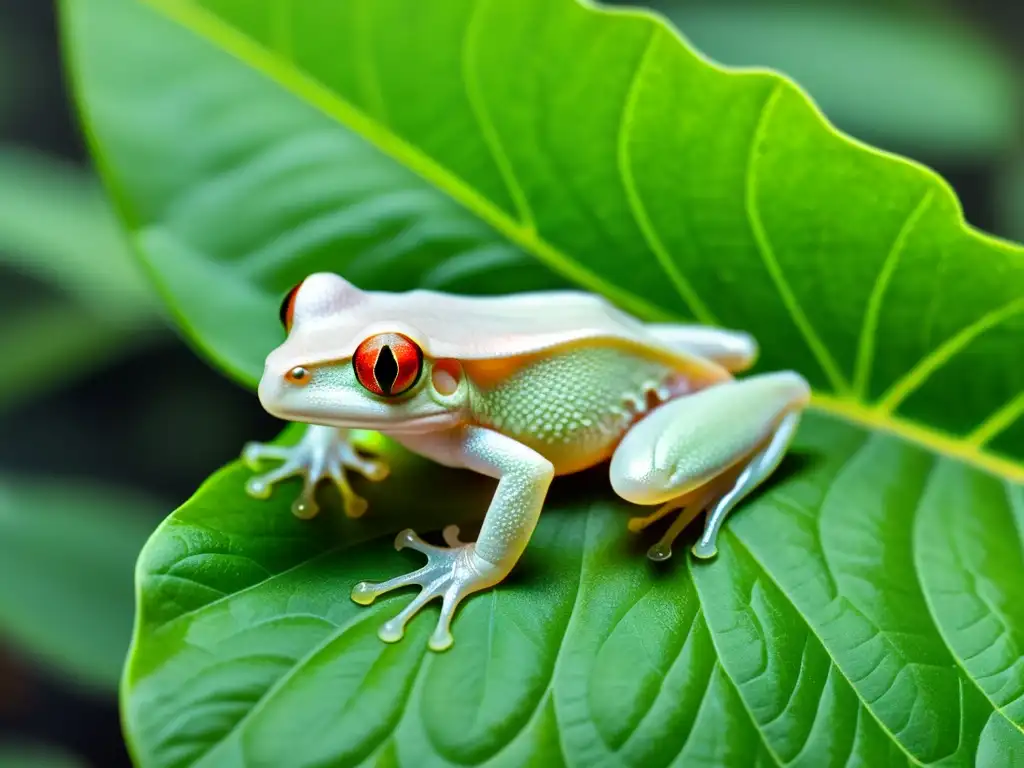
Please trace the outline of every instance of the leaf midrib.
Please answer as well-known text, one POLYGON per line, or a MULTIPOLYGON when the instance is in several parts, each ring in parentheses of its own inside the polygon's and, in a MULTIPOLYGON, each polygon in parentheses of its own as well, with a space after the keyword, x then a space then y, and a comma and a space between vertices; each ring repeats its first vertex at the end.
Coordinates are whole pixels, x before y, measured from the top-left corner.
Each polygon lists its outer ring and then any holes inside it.
MULTIPOLYGON (((635 294, 619 288, 577 262, 543 238, 533 228, 518 221, 423 152, 280 55, 191 0, 137 0, 158 13, 228 53, 354 133, 494 228, 516 245, 568 279, 589 290, 605 295, 628 311, 651 321, 678 321, 678 317, 635 294)), ((814 391, 811 407, 862 427, 888 432, 937 453, 1017 482, 1024 482, 1024 466, 931 426, 892 414, 892 402, 881 409, 846 396, 814 391)), ((909 383, 919 386, 917 365, 889 388, 890 393, 909 383)), ((508 168, 499 168, 503 180, 509 185, 508 168)), ((480 120, 479 110, 473 108, 475 119, 480 120)), ((914 389, 900 392, 906 398, 914 389)), ((636 15, 632 10, 615 12, 636 15)), ((935 352, 924 359, 930 362, 935 352)))

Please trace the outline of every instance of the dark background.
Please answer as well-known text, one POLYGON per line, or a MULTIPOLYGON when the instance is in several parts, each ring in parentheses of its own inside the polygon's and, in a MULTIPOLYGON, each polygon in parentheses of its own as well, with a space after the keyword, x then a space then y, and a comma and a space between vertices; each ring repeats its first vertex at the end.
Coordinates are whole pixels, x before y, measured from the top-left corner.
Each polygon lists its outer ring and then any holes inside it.
MULTIPOLYGON (((281 426, 261 411, 255 396, 237 387, 205 364, 170 331, 151 321, 129 319, 118 340, 90 365, 62 367, 59 355, 46 376, 32 372, 40 383, 0 402, 0 476, 73 484, 85 478, 132 489, 152 499, 137 512, 149 529, 184 500, 215 469, 235 458, 246 439, 270 439, 281 426)), ((957 105, 936 102, 918 124, 898 125, 843 104, 842 82, 857 84, 859 65, 855 54, 841 73, 835 64, 810 57, 786 70, 809 89, 839 126, 871 144, 905 154, 932 166, 952 183, 962 200, 968 220, 985 230, 1020 239, 1024 220, 1023 120, 993 139, 947 137, 941 130, 945 114, 953 124, 957 105)), ((33 745, 41 765, 89 765, 113 768, 129 764, 122 739, 115 692, 41 657, 32 646, 6 636, 0 599, 0 766, 30 765, 27 757, 4 756, 4 745, 33 745)), ((58 43, 54 4, 46 0, 0 0, 0 148, 28 149, 77 164, 87 173, 87 158, 67 92, 58 43)), ((957 34, 980 42, 1009 72, 1018 97, 1024 94, 1021 72, 1024 38, 1024 3, 985 0, 822 3, 805 0, 793 12, 813 19, 823 6, 841 11, 811 25, 825 46, 831 33, 851 38, 845 14, 863 14, 885 25, 891 12, 902 25, 927 30, 940 20, 949 31, 946 56, 955 63, 958 56, 957 34)), ((700 49, 726 63, 784 66, 767 50, 742 46, 752 16, 740 2, 715 3, 716 23, 709 27, 698 3, 664 2, 659 2, 700 49)), ((0 334, 17 330, 22 308, 68 301, 61 291, 27 270, 14 268, 0 255, 0 334)), ((889 64, 892 78, 921 65, 903 57, 897 44, 889 64)), ((116 609, 131 619, 131 575, 126 570, 116 609)), ((784 21, 759 33, 778 39, 807 33, 784 21)), ((851 50, 873 56, 879 39, 867 24, 864 36, 851 50)), ((0 341, 0 371, 6 376, 20 371, 4 354, 0 341)), ((21 181, 9 168, 0 182, 17 190, 21 181)), ((992 105, 996 112, 1021 114, 1019 103, 992 105)), ((0 252, 4 251, 3 214, 0 209, 0 252)), ((0 594, 20 585, 0 582, 0 594)))

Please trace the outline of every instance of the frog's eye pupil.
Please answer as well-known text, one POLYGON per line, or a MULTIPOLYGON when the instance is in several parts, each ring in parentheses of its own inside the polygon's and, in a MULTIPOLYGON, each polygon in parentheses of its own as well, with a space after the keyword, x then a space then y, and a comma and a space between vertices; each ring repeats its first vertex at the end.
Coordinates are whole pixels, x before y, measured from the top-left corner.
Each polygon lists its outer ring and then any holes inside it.
POLYGON ((377 382, 383 391, 387 392, 391 392, 399 374, 399 366, 394 354, 388 344, 381 348, 374 366, 374 375, 377 382))
POLYGON ((422 371, 423 365, 422 351, 417 344, 404 335, 395 333, 384 333, 369 338, 360 344, 354 353, 352 361, 357 378, 362 386, 377 396, 397 396, 407 391, 416 384, 422 371))

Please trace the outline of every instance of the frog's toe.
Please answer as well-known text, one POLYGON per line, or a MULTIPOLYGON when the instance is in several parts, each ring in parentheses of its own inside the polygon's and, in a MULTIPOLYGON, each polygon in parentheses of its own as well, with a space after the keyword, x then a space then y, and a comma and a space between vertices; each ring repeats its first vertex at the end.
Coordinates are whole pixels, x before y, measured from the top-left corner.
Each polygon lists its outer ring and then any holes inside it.
POLYGON ((681 503, 677 500, 670 500, 649 514, 641 516, 635 516, 629 519, 627 526, 630 532, 637 533, 642 531, 680 507, 681 503))
POLYGON ((265 499, 270 497, 273 485, 303 472, 301 465, 291 461, 286 461, 282 465, 264 474, 251 477, 247 481, 245 487, 248 494, 254 498, 265 499))
POLYGON ((258 469, 261 461, 274 460, 282 462, 280 466, 264 474, 250 478, 246 484, 247 493, 256 498, 265 499, 269 497, 275 484, 297 475, 303 479, 303 489, 292 505, 292 512, 299 518, 310 519, 320 511, 315 496, 317 485, 323 480, 332 480, 341 495, 345 514, 352 519, 362 516, 368 509, 368 502, 355 492, 348 481, 346 472, 349 468, 373 480, 381 480, 388 475, 388 466, 383 462, 364 457, 351 444, 348 430, 319 426, 310 426, 301 440, 293 446, 255 443, 247 443, 242 452, 242 461, 252 469, 258 469))
POLYGON ((695 543, 691 550, 694 556, 700 559, 709 559, 714 558, 717 554, 717 546, 715 540, 707 541, 702 541, 695 543))
POLYGON ((441 553, 446 551, 444 548, 429 544, 411 529, 406 528, 398 533, 394 541, 394 546, 396 550, 400 551, 407 548, 420 552, 428 556, 428 560, 433 556, 437 556, 441 553))
POLYGON ((290 455, 290 449, 285 446, 255 442, 249 442, 244 445, 242 453, 242 458, 243 462, 249 469, 256 470, 259 468, 259 463, 264 460, 287 460, 290 455))
MULTIPOLYGON (((397 549, 409 548, 427 555, 426 565, 410 573, 379 583, 361 582, 354 587, 351 596, 355 602, 365 605, 372 603, 379 595, 407 586, 419 585, 422 589, 397 615, 383 624, 378 633, 381 640, 392 643, 402 639, 407 624, 430 600, 441 599, 442 603, 440 617, 428 643, 430 650, 443 651, 453 644, 451 623, 459 605, 466 596, 499 582, 502 575, 499 568, 476 555, 475 544, 459 542, 457 546, 439 547, 427 543, 409 529, 398 534, 395 543, 397 549)), ((458 542, 456 526, 449 526, 444 533, 447 543, 458 542)))
POLYGON ((342 442, 338 447, 335 463, 337 467, 350 469, 357 472, 373 482, 384 480, 389 474, 389 465, 381 460, 366 457, 361 454, 348 442, 342 442))
POLYGON ((365 514, 368 508, 368 502, 354 491, 348 481, 344 471, 338 464, 332 464, 327 468, 327 472, 337 488, 342 499, 344 513, 350 518, 358 518, 365 514))
POLYGON ((291 506, 291 510, 294 516, 300 519, 306 520, 311 519, 317 515, 319 511, 319 506, 316 501, 315 496, 316 483, 311 481, 305 476, 303 489, 300 493, 294 500, 291 506))
POLYGON ((463 541, 459 538, 459 526, 452 524, 445 527, 442 532, 442 535, 445 542, 450 548, 455 548, 471 543, 463 541))

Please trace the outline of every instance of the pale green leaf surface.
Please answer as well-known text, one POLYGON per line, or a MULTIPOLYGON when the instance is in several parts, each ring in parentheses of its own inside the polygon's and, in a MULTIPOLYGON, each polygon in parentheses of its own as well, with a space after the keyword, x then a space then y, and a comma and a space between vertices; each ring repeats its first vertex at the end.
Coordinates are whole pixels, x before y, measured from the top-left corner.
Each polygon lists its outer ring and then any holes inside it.
POLYGON ((0 478, 0 635, 80 684, 116 689, 130 637, 133 602, 131 583, 135 560, 152 528, 148 523, 157 507, 156 501, 117 489, 61 478, 0 478))
POLYGON ((364 287, 510 291, 574 281, 649 319, 696 319, 751 330, 763 344, 760 369, 797 368, 815 384, 815 404, 777 481, 730 520, 717 561, 652 567, 625 531, 626 506, 592 490, 606 482, 600 471, 552 497, 523 562, 506 583, 460 608, 454 650, 438 657, 423 648, 431 618, 417 619, 402 644, 384 646, 375 628, 406 596, 363 610, 346 599, 352 584, 410 567, 378 534, 410 524, 425 530, 484 511, 486 492, 467 500, 462 477, 407 465, 374 493, 371 517, 358 525, 330 514, 306 524, 289 517, 289 487, 264 504, 243 496, 244 471, 235 465, 216 475, 153 536, 140 563, 140 611, 125 700, 129 735, 143 765, 567 764, 879 765, 1010 761, 1023 750, 1021 620, 1010 599, 1022 534, 993 488, 1016 500, 1024 473, 1024 369, 1011 363, 1024 347, 1024 259, 1021 248, 967 229, 948 185, 918 166, 869 150, 834 133, 791 83, 767 72, 726 73, 695 56, 666 27, 644 15, 597 11, 568 0, 306 3, 191 2, 82 0, 66 4, 65 28, 86 119, 100 164, 141 255, 180 323, 217 364, 251 385, 280 335, 276 310, 283 292, 311 270, 337 270, 364 287), (934 524, 959 515, 955 534, 934 524))

